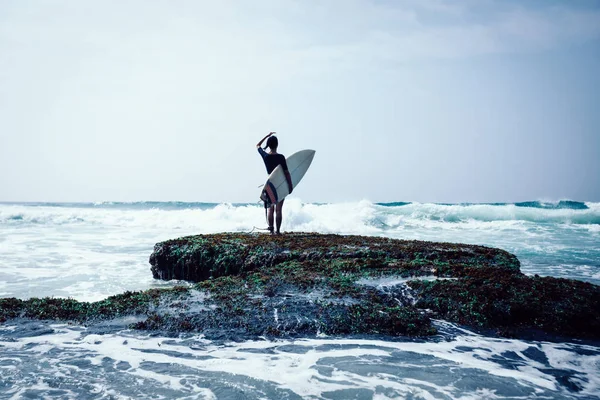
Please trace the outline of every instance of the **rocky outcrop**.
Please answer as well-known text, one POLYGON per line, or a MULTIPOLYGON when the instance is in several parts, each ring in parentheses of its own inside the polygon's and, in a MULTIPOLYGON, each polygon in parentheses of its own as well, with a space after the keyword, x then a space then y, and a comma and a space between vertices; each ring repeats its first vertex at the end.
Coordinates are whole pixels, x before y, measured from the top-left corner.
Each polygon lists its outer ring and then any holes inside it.
POLYGON ((157 244, 150 258, 154 278, 167 280, 178 279, 194 283, 174 288, 122 294, 96 303, 83 303, 68 299, 0 299, 0 321, 16 318, 73 320, 87 324, 126 315, 135 316, 135 321, 129 323, 130 328, 178 332, 201 332, 210 338, 226 338, 268 336, 346 335, 350 334, 427 336, 437 333, 431 319, 442 319, 505 336, 532 337, 559 335, 600 340, 600 287, 580 281, 523 275, 516 256, 502 250, 472 245, 393 240, 389 238, 298 233, 275 236, 256 234, 222 234, 190 236, 157 244))
POLYGON ((378 237, 329 235, 310 233, 294 233, 278 236, 232 233, 191 236, 163 242, 156 245, 150 259, 151 268, 154 278, 166 280, 176 279, 196 282, 232 275, 247 274, 260 269, 276 268, 279 264, 296 263, 306 273, 326 274, 338 271, 349 273, 362 272, 367 275, 390 275, 413 276, 433 275, 442 276, 460 276, 466 267, 486 267, 518 272, 521 265, 515 256, 505 251, 481 246, 417 241, 404 241, 378 237))

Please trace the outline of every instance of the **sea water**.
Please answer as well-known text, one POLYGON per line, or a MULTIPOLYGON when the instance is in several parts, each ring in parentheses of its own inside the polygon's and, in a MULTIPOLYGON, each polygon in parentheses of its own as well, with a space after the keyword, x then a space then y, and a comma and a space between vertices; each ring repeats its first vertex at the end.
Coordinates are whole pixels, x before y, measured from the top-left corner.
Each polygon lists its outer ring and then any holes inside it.
MULTIPOLYGON (((441 334, 429 339, 344 337, 323 336, 271 341, 211 342, 199 335, 182 334, 171 337, 125 329, 92 330, 82 326, 31 321, 10 322, 0 325, 0 399, 38 398, 117 399, 139 398, 240 399, 373 399, 586 398, 600 398, 600 345, 570 339, 560 343, 506 339, 482 335, 443 321, 434 321, 441 334)), ((126 291, 170 286, 183 283, 152 280, 148 259, 155 243, 180 236, 228 231, 257 232, 266 226, 263 208, 257 204, 219 204, 168 202, 102 203, 0 203, 0 297, 68 297, 92 302, 126 291)), ((523 273, 578 279, 600 285, 600 204, 569 201, 479 204, 372 203, 368 201, 328 204, 308 204, 292 198, 285 201, 283 230, 381 236, 395 238, 468 243, 498 247, 518 255, 523 273)), ((106 323, 127 327, 126 319, 106 323)))

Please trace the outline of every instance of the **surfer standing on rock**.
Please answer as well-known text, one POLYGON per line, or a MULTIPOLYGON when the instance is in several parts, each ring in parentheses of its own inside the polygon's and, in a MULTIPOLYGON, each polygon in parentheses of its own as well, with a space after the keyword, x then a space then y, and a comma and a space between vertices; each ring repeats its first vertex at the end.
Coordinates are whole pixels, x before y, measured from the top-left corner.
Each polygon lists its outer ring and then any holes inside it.
MULTIPOLYGON (((269 175, 277 166, 281 165, 283 169, 288 186, 289 192, 292 194, 293 186, 290 174, 287 165, 285 157, 281 154, 277 153, 278 141, 277 137, 273 136, 276 132, 271 132, 260 140, 256 146, 259 153, 262 157, 269 175), (261 148, 262 144, 268 138, 265 149, 261 148), (269 147, 269 152, 264 151, 269 147)), ((265 208, 268 208, 267 216, 269 227, 269 231, 273 234, 275 233, 279 235, 282 221, 282 210, 284 199, 283 199, 275 204, 272 204, 265 200, 265 208), (276 213, 276 230, 274 233, 274 213, 276 213)), ((267 191, 269 188, 265 188, 267 191)))

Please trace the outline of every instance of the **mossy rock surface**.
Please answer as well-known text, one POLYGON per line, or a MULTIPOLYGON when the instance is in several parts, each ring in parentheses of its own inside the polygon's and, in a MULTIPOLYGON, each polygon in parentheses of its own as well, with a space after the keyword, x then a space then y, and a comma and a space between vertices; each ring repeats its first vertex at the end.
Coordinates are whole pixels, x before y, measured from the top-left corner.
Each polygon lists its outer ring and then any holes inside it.
POLYGON ((469 326, 484 328, 494 328, 504 336, 519 337, 524 332, 532 330, 557 335, 594 339, 600 339, 600 287, 586 282, 561 278, 528 276, 483 268, 469 270, 461 279, 450 281, 412 281, 408 284, 418 291, 416 307, 433 310, 438 317, 469 326))
POLYGON ((518 336, 530 331, 600 340, 600 287, 580 281, 524 276, 517 257, 503 250, 473 245, 394 240, 389 238, 298 233, 275 236, 256 234, 226 233, 185 237, 156 244, 150 259, 154 278, 188 280, 191 284, 168 289, 154 289, 142 292, 129 292, 94 303, 77 302, 71 299, 0 299, 0 322, 18 318, 71 321, 89 325, 124 316, 136 316, 129 328, 174 332, 203 332, 208 338, 291 337, 323 334, 340 335, 428 336, 437 333, 430 319, 440 318, 475 328, 490 330, 504 336, 518 336))
POLYGON ((308 233, 293 233, 276 236, 260 234, 225 233, 221 234, 190 236, 158 243, 155 247, 150 259, 151 268, 154 278, 168 280, 174 279, 198 282, 211 278, 250 272, 263 267, 273 267, 283 263, 297 262, 307 266, 312 265, 317 273, 335 272, 340 269, 351 273, 360 272, 386 274, 460 276, 464 267, 485 266, 518 272, 521 265, 515 256, 503 250, 473 245, 398 240, 380 237, 350 236, 308 233))

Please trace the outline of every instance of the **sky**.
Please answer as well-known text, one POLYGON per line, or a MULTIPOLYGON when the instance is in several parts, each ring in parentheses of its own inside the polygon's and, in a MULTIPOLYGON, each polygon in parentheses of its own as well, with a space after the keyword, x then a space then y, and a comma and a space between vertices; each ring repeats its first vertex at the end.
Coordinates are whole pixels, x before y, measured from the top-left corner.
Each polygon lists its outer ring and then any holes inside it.
POLYGON ((161 201, 256 202, 267 174, 254 145, 267 133, 276 130, 284 156, 306 148, 317 150, 313 164, 292 195, 306 202, 389 201, 447 202, 490 202, 568 199, 600 202, 600 1, 424 0, 189 0, 79 0, 1 0, 0 11, 0 201, 161 201))

